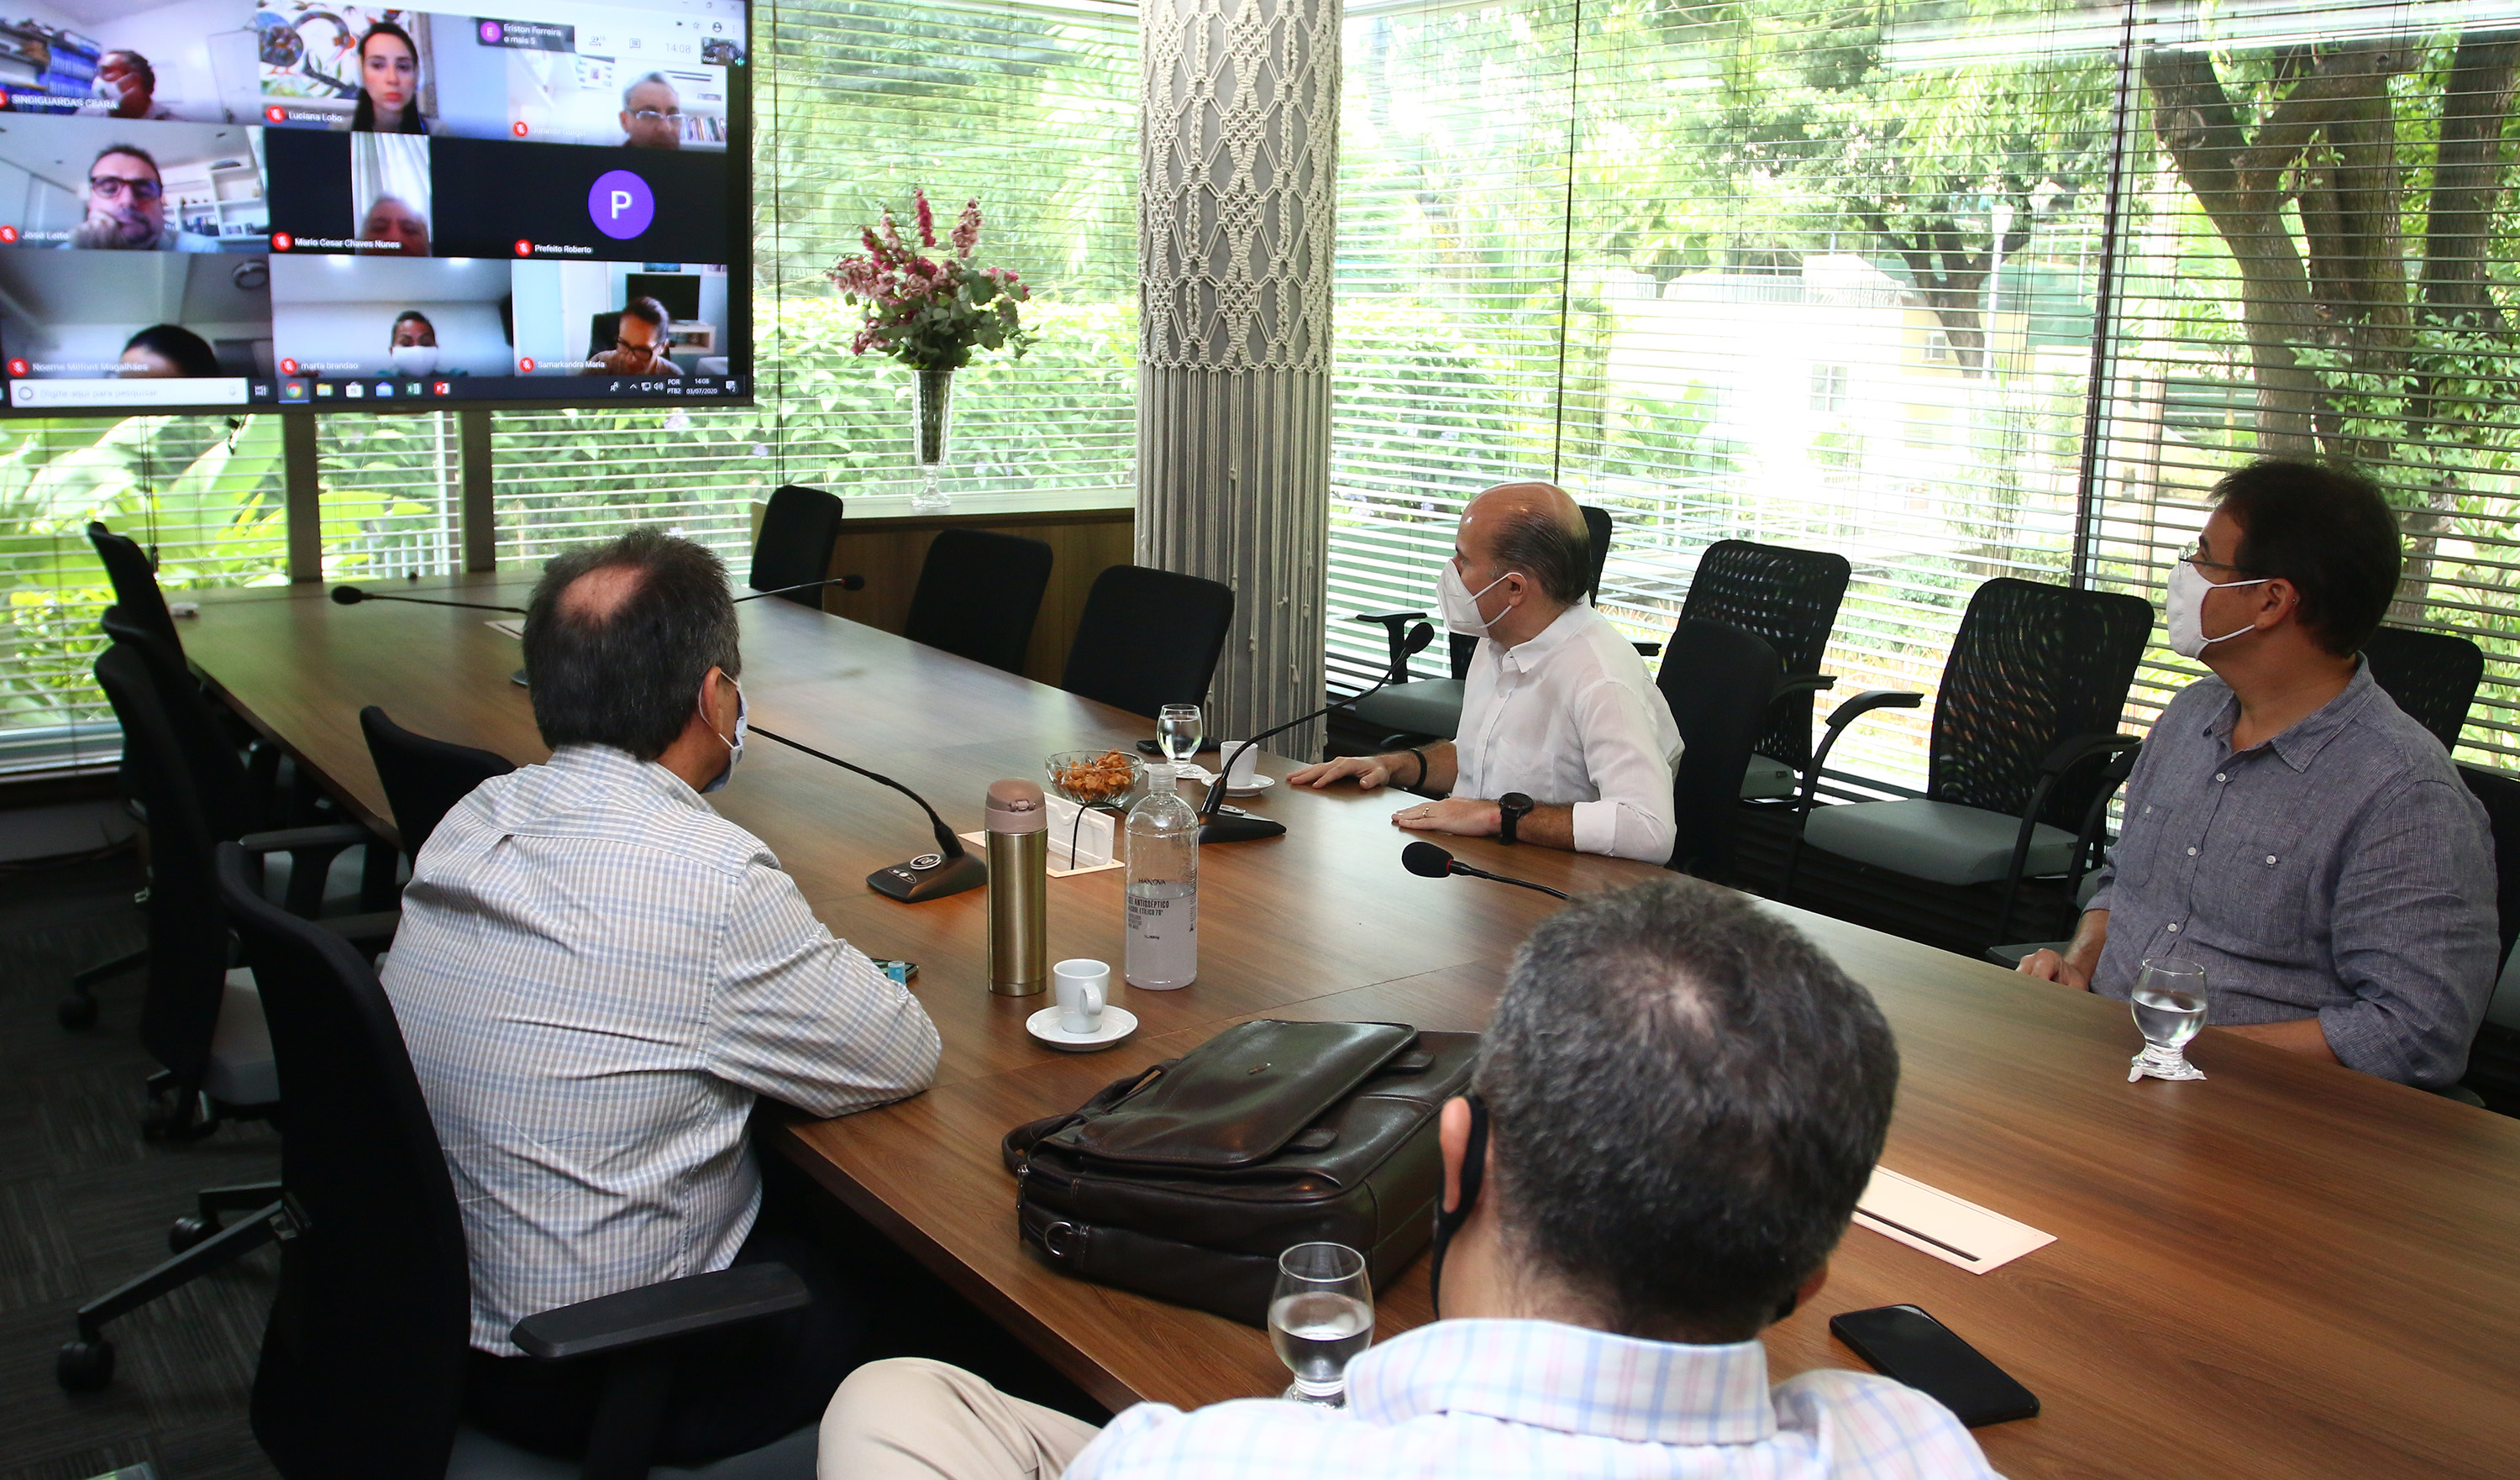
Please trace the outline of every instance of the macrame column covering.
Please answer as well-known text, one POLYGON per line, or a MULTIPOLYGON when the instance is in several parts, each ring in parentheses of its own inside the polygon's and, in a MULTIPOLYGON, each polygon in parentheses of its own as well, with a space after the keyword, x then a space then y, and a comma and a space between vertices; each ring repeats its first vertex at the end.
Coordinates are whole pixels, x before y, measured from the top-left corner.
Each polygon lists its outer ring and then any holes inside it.
MULTIPOLYGON (((1141 221, 1142 336, 1137 549, 1140 562, 1228 583, 1238 594, 1236 621, 1208 696, 1208 734, 1237 739, 1298 716, 1323 702, 1328 488, 1330 314, 1341 5, 1335 0, 1142 0, 1143 79, 1141 221)), ((1298 757, 1319 753, 1318 723, 1271 744, 1298 757)))

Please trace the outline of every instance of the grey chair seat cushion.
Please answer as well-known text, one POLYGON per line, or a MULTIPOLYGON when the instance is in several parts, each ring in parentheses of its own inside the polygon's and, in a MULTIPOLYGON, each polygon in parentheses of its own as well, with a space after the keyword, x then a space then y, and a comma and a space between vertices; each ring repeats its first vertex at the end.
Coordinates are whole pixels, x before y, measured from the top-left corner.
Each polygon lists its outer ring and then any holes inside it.
POLYGON ((202 1091, 216 1100, 238 1107, 277 1103, 280 1094, 270 1035, 250 969, 237 968, 226 972, 220 1008, 202 1083, 202 1091))
MULTIPOLYGON (((1804 839, 1811 845, 1847 858, 1941 883, 1961 885, 2002 880, 2007 874, 2020 821, 2016 818, 1952 803, 1912 799, 1839 805, 1817 808, 1808 819, 1804 839)), ((2064 830, 2044 824, 2036 826, 2025 866, 2025 875, 2059 875, 2069 867, 2076 836, 2064 830)))
MULTIPOLYGON (((818 1426, 808 1425, 767 1446, 696 1468, 656 1466, 650 1471, 651 1480, 815 1480, 818 1456, 818 1426)), ((582 1467, 576 1462, 551 1458, 513 1447, 467 1424, 458 1428, 447 1480, 577 1480, 582 1467)))
POLYGON ((1385 688, 1352 706, 1351 713, 1368 728, 1386 734, 1423 735, 1449 739, 1457 736, 1465 683, 1447 679, 1417 681, 1385 688))
POLYGON ((1739 794, 1742 799, 1760 799, 1788 796, 1797 791, 1798 775, 1790 765, 1754 753, 1746 769, 1739 794))

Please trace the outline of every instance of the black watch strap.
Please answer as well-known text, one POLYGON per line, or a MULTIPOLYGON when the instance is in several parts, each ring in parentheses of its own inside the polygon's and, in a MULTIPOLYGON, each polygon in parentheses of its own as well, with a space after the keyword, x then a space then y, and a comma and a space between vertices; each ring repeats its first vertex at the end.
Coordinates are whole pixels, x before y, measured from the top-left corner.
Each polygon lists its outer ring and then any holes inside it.
POLYGON ((1500 840, 1507 844, 1516 844, 1518 824, 1536 805, 1528 795, 1510 791, 1500 798, 1500 840))

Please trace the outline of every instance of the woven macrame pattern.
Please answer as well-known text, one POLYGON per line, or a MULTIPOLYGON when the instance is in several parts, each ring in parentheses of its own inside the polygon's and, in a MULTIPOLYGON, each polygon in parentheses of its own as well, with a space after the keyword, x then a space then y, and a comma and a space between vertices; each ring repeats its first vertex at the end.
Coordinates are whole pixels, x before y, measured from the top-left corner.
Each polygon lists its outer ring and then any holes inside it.
POLYGON ((1332 0, 1146 0, 1142 7, 1143 119, 1141 195, 1142 357, 1146 366, 1235 371, 1261 368, 1327 372, 1330 362, 1330 300, 1341 7, 1332 0))

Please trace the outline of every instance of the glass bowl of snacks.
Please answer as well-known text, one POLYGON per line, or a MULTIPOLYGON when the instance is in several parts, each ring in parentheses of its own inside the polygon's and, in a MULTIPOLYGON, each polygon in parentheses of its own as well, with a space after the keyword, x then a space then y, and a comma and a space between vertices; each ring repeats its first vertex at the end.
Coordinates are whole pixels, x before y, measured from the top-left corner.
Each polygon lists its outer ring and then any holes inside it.
POLYGON ((1138 756, 1122 749, 1083 749, 1056 752, 1045 761, 1046 786, 1054 793, 1083 807, 1117 808, 1139 785, 1144 775, 1144 763, 1138 756))

